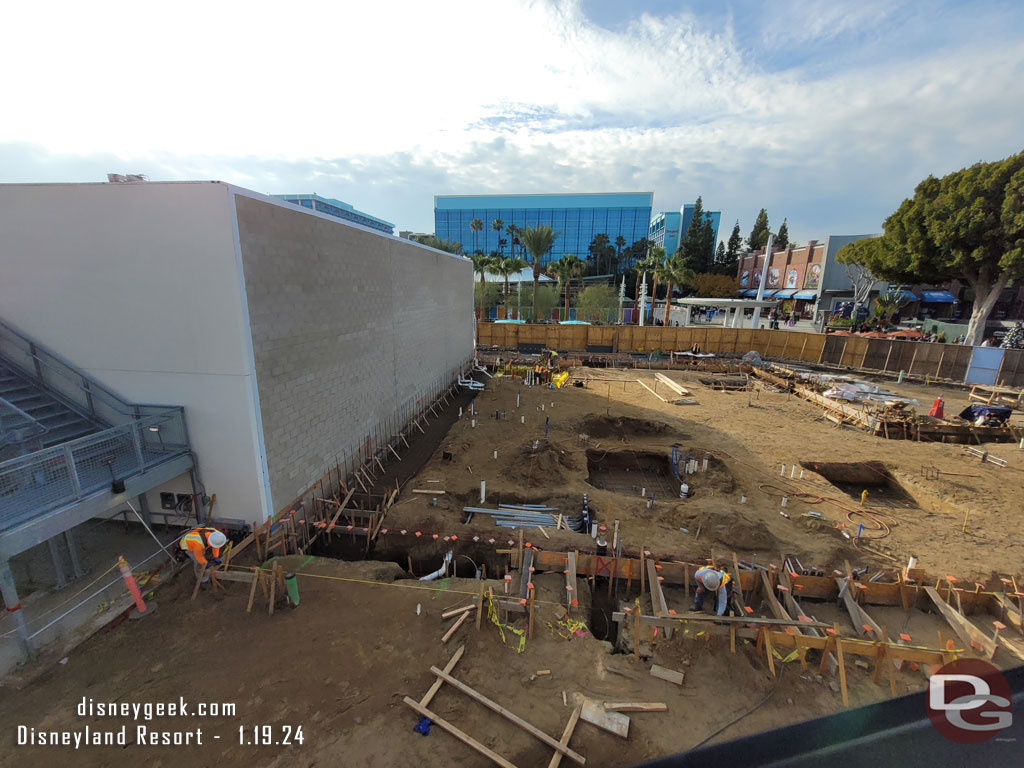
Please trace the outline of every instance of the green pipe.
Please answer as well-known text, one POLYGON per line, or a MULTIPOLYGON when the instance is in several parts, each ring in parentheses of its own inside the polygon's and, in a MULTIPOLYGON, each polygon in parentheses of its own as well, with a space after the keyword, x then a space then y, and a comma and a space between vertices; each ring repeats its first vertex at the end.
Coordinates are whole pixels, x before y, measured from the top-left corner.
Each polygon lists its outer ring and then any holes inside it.
POLYGON ((296 575, 294 572, 285 573, 285 583, 289 600, 293 606, 298 606, 300 602, 300 599, 296 575))

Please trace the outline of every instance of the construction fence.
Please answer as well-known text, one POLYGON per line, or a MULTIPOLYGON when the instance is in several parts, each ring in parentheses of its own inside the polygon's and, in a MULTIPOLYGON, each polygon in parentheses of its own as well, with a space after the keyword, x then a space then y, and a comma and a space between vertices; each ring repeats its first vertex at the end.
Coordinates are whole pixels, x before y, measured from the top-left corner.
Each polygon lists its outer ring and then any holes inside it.
POLYGON ((660 327, 477 323, 477 341, 479 345, 515 349, 523 345, 535 345, 572 352, 647 354, 660 350, 662 354, 692 350, 723 355, 740 355, 753 350, 766 357, 906 374, 915 377, 1024 388, 1024 350, 1008 350, 923 342, 816 334, 794 331, 691 326, 683 327, 660 327))

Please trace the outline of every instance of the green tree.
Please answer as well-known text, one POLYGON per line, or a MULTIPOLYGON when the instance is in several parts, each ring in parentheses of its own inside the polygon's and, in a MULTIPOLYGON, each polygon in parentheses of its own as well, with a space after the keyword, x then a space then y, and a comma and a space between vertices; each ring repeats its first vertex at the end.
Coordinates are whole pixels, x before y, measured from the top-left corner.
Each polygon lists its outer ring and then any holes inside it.
POLYGON ((695 275, 694 286, 695 292, 699 297, 718 298, 735 298, 737 291, 735 277, 721 274, 705 273, 695 275))
POLYGON ((510 223, 506 227, 505 231, 508 236, 508 241, 510 248, 510 254, 513 258, 516 257, 516 246, 521 244, 518 238, 519 229, 515 225, 510 223))
POLYGON ((504 226, 504 222, 499 218, 494 218, 491 223, 491 229, 497 232, 498 240, 498 251, 500 255, 503 255, 503 247, 501 241, 502 240, 501 236, 504 226))
POLYGON ((554 243, 560 232, 555 230, 549 225, 540 225, 532 227, 528 227, 521 232, 521 238, 523 245, 530 254, 533 271, 533 299, 531 304, 536 310, 537 304, 537 293, 540 276, 543 270, 541 260, 552 248, 554 243))
POLYGON ((666 303, 663 325, 668 326, 670 314, 672 294, 674 286, 684 289, 692 288, 695 283, 695 273, 687 267, 684 261, 678 257, 670 260, 664 265, 663 279, 667 282, 666 303))
POLYGON ((874 315, 882 324, 886 323, 892 315, 909 302, 904 298, 902 290, 890 290, 876 297, 874 308, 874 315))
POLYGON ((474 218, 470 223, 470 227, 474 240, 473 247, 474 253, 479 252, 478 241, 478 233, 483 230, 483 224, 482 220, 478 218, 474 218))
POLYGON ((463 249, 462 244, 457 241, 439 238, 434 235, 427 235, 414 238, 416 242, 440 250, 455 254, 461 254, 463 249))
POLYGON ((616 274, 622 267, 622 250, 627 244, 626 240, 621 234, 616 237, 614 244, 616 249, 616 274))
MULTIPOLYGON (((970 285, 975 297, 964 343, 974 345, 981 343, 990 312, 1008 281, 1024 279, 1024 151, 1000 161, 976 164, 938 179, 930 176, 917 185, 913 197, 904 201, 883 223, 883 236, 874 247, 860 249, 855 256, 880 278, 894 282, 942 283, 955 279, 970 285)), ((847 249, 864 241, 858 241, 840 251, 839 257, 850 258, 847 249)))
POLYGON ((703 235, 702 231, 705 221, 702 199, 699 195, 693 210, 693 214, 685 233, 681 239, 676 253, 684 260, 688 267, 697 271, 706 271, 707 266, 704 262, 710 260, 710 254, 705 256, 703 252, 703 235))
POLYGON ((610 263, 610 256, 614 254, 614 249, 610 244, 610 239, 608 235, 603 233, 599 233, 594 236, 591 243, 588 247, 589 252, 593 258, 595 270, 594 274, 602 274, 601 269, 602 259, 608 259, 610 263))
POLYGON ((613 286, 602 284, 589 286, 579 293, 577 301, 578 318, 592 323, 595 317, 602 322, 617 311, 617 294, 613 286))
POLYGON ((559 295, 557 287, 551 284, 546 284, 539 287, 536 293, 536 307, 534 303, 534 293, 528 292, 522 296, 521 312, 527 308, 531 313, 531 322, 540 322, 551 317, 552 310, 559 305, 559 295))
POLYGON ((715 256, 714 265, 716 269, 719 269, 721 265, 727 260, 725 241, 719 241, 715 256))
POLYGON ((786 217, 780 227, 773 241, 773 246, 781 248, 785 248, 789 245, 788 232, 788 225, 786 217))
POLYGON ((524 260, 517 257, 509 257, 503 259, 499 258, 495 260, 493 270, 502 276, 504 280, 504 294, 506 308, 508 303, 508 297, 510 293, 509 282, 510 277, 517 274, 530 265, 524 260))
POLYGON ((647 257, 649 250, 650 244, 646 237, 642 237, 633 243, 629 248, 631 263, 635 266, 638 261, 647 257))
POLYGON ((493 282, 487 282, 482 288, 480 282, 474 282, 474 301, 476 305, 485 307, 495 306, 499 303, 500 293, 500 284, 493 282))
POLYGON ((659 278, 663 271, 663 266, 667 259, 664 248, 660 246, 654 246, 651 250, 651 255, 654 260, 651 270, 652 278, 652 287, 650 297, 650 322, 653 323, 654 311, 654 305, 656 297, 659 278))
POLYGON ((753 228, 748 239, 748 245, 751 251, 765 248, 767 244, 769 233, 769 222, 766 210, 762 207, 757 216, 753 228))
POLYGON ((574 254, 565 254, 562 258, 548 265, 548 272, 558 278, 559 285, 564 286, 565 314, 565 319, 568 319, 570 304, 570 287, 572 279, 582 274, 586 263, 574 254))
POLYGON ((486 296, 486 275, 487 271, 491 270, 495 267, 494 258, 477 253, 470 255, 474 270, 480 279, 480 289, 478 293, 480 301, 480 319, 485 319, 485 311, 484 300, 486 296))

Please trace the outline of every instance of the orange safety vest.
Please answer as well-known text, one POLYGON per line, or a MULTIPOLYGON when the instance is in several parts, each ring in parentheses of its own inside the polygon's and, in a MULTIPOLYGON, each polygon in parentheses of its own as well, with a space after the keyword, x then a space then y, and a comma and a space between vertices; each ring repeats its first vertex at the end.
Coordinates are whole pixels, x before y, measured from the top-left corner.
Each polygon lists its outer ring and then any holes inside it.
POLYGON ((703 583, 699 580, 699 575, 702 571, 709 570, 718 572, 722 578, 720 588, 724 587, 732 580, 730 575, 726 571, 710 566, 705 566, 697 570, 695 577, 698 583, 703 589, 703 583))
POLYGON ((220 553, 220 548, 211 548, 209 544, 209 536, 218 530, 214 528, 202 527, 191 530, 180 539, 179 544, 180 548, 190 552, 196 559, 198 563, 202 565, 207 563, 204 553, 207 548, 211 549, 213 557, 219 557, 220 553))

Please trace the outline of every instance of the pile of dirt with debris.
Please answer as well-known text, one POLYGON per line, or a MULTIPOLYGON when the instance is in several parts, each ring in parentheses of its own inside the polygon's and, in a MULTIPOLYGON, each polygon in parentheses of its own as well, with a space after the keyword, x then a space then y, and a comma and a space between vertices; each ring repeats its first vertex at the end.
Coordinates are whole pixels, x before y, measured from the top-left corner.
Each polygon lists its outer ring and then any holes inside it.
POLYGON ((567 451, 542 440, 536 449, 530 444, 517 451, 509 462, 504 465, 502 474, 504 478, 533 485, 564 482, 566 478, 574 473, 583 473, 585 469, 584 460, 580 454, 567 451))
POLYGON ((699 530, 699 541, 709 543, 720 543, 735 551, 769 553, 773 553, 779 550, 779 540, 769 531, 765 525, 756 519, 756 515, 735 509, 722 509, 708 512, 694 511, 676 519, 680 526, 687 528, 690 534, 696 536, 699 530))
MULTIPOLYGON (((647 436, 662 435, 668 433, 672 428, 668 423, 639 419, 622 416, 617 417, 616 416, 590 416, 579 423, 579 432, 594 438, 603 438, 629 436, 647 436)), ((686 435, 677 435, 682 438, 686 435)))

